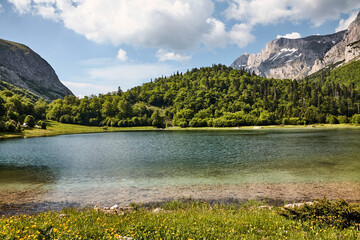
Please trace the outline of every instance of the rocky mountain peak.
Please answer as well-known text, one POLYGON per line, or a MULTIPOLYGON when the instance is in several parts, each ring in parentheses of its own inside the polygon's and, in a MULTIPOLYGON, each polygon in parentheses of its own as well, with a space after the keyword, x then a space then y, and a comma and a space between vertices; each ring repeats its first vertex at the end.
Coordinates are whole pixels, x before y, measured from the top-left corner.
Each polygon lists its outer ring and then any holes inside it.
POLYGON ((42 58, 28 47, 22 44, 0 39, 0 80, 8 82, 14 85, 27 90, 47 100, 52 100, 69 95, 73 95, 72 92, 61 83, 53 68, 42 58))
POLYGON ((347 62, 352 60, 360 55, 359 49, 360 31, 360 11, 357 18, 352 22, 347 30, 327 35, 316 35, 303 38, 295 39, 279 38, 267 43, 264 49, 259 54, 243 54, 232 63, 231 67, 238 69, 243 69, 254 72, 262 76, 285 79, 285 78, 296 79, 302 78, 319 70, 330 65, 339 64, 343 62, 347 62))

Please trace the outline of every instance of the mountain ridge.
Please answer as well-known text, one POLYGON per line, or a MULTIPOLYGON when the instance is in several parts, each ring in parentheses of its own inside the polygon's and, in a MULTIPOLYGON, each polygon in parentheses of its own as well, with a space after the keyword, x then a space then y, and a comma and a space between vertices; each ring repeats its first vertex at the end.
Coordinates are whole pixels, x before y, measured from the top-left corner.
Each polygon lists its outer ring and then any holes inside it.
POLYGON ((73 93, 65 86, 61 83, 53 68, 52 68, 48 62, 35 52, 25 45, 18 43, 2 39, 0 39, 0 80, 7 82, 16 86, 27 90, 47 100, 53 100, 58 98, 62 98, 68 95, 73 95, 73 93))
POLYGON ((356 19, 349 25, 348 29, 328 35, 314 35, 296 39, 280 38, 268 42, 265 47, 259 54, 243 54, 236 59, 230 66, 236 69, 243 69, 247 71, 255 72, 256 74, 270 78, 289 79, 300 79, 331 65, 338 65, 344 62, 348 62, 355 58, 358 58, 360 54, 360 11, 356 19))

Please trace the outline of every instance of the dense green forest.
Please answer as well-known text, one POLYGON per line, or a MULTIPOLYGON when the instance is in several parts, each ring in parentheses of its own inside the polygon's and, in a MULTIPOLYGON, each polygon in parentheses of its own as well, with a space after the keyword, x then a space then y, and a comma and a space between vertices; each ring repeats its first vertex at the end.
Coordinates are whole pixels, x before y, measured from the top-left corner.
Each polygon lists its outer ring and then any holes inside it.
POLYGON ((46 116, 46 110, 49 104, 42 99, 26 90, 17 87, 6 82, 0 81, 0 102, 0 132, 20 132, 22 129, 20 125, 24 123, 24 122, 31 127, 34 127, 37 123, 41 128, 46 128, 45 120, 46 116))
POLYGON ((184 74, 176 73, 169 77, 162 77, 124 92, 120 90, 104 95, 86 97, 80 100, 74 97, 67 97, 62 100, 55 100, 49 106, 47 118, 62 122, 90 125, 129 126, 152 125, 160 127, 167 125, 198 127, 212 126, 216 127, 254 125, 285 124, 337 123, 358 122, 360 98, 360 74, 357 67, 360 62, 355 62, 341 69, 319 73, 301 81, 269 79, 221 65, 215 65, 189 71, 184 74), (349 67, 355 68, 354 74, 349 78, 349 67))
POLYGON ((185 73, 176 73, 168 77, 161 77, 125 92, 119 87, 118 91, 106 94, 94 95, 81 99, 71 96, 55 100, 48 105, 42 100, 32 101, 25 96, 21 97, 8 91, 2 91, 0 95, 0 114, 3 124, 10 121, 21 123, 25 121, 26 116, 31 115, 36 120, 49 119, 61 122, 94 126, 151 126, 162 127, 169 126, 192 127, 230 127, 252 125, 288 124, 339 123, 360 123, 360 61, 332 70, 326 69, 300 80, 287 80, 269 79, 221 65, 215 65, 211 67, 195 68, 185 73))

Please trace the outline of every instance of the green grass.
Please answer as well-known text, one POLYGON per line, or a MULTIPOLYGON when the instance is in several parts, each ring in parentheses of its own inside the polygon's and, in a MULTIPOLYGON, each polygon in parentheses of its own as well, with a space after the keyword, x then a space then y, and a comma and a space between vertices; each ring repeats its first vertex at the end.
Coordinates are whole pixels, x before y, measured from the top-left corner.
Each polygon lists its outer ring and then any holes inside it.
POLYGON ((140 206, 136 206, 133 211, 127 212, 123 215, 114 214, 93 210, 87 210, 65 209, 59 213, 48 212, 32 216, 28 215, 7 217, 0 218, 0 239, 121 239, 120 237, 130 237, 134 239, 356 239, 360 239, 359 222, 354 222, 351 226, 341 227, 323 221, 319 221, 315 218, 305 219, 292 218, 284 215, 284 210, 275 207, 271 209, 259 209, 259 202, 249 202, 241 205, 221 204, 209 204, 205 202, 181 201, 175 201, 162 205, 163 211, 155 213, 152 208, 147 208, 140 206))
POLYGON ((154 127, 101 127, 87 126, 71 124, 65 124, 54 121, 47 121, 47 129, 29 128, 25 128, 23 132, 19 133, 0 133, 0 139, 14 138, 29 137, 35 137, 52 136, 70 134, 92 133, 109 132, 125 131, 154 130, 154 127))
MULTIPOLYGON (((0 132, 0 139, 20 138, 27 137, 37 137, 52 136, 70 134, 92 133, 109 132, 134 131, 139 131, 158 130, 163 131, 163 129, 158 129, 150 126, 144 127, 101 127, 87 126, 72 124, 65 124, 54 121, 47 121, 47 129, 29 128, 24 129, 24 131, 20 133, 4 133, 0 132)), ((215 128, 217 127, 189 128, 171 127, 164 130, 168 130, 222 130, 238 130, 237 128, 231 127, 215 128)), ((355 125, 351 124, 314 124, 313 127, 318 128, 360 128, 360 126, 355 125)), ((310 127, 305 125, 274 125, 270 126, 261 126, 262 129, 271 129, 294 128, 305 128, 310 127)), ((254 128, 254 126, 245 126, 238 129, 241 130, 250 130, 254 128)))

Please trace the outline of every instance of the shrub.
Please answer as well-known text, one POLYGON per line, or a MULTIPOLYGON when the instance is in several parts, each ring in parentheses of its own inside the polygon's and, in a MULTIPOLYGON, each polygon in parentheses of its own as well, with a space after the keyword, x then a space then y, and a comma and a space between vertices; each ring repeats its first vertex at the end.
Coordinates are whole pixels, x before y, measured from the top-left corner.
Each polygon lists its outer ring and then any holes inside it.
POLYGON ((64 115, 62 115, 59 120, 59 122, 64 123, 72 123, 73 122, 70 115, 66 114, 64 115))
POLYGON ((333 115, 328 115, 326 119, 326 123, 331 124, 339 124, 339 122, 337 118, 333 115))
POLYGON ((206 127, 207 125, 207 123, 205 119, 195 118, 194 118, 189 122, 189 126, 192 127, 206 127))
POLYGON ((15 132, 17 127, 17 125, 15 121, 11 120, 10 120, 6 122, 5 125, 5 131, 10 132, 15 132))
POLYGON ((354 124, 358 124, 356 125, 360 124, 360 114, 355 114, 352 118, 352 123, 354 124))
POLYGON ((349 122, 348 117, 344 116, 338 116, 337 118, 340 124, 341 123, 348 123, 349 122))
POLYGON ((292 117, 290 118, 284 118, 282 121, 283 124, 288 125, 300 125, 302 122, 300 118, 296 117, 292 117))
POLYGON ((46 129, 46 122, 42 120, 39 120, 37 123, 37 125, 41 127, 41 129, 46 129))
POLYGON ((185 128, 189 126, 188 125, 187 121, 181 121, 179 124, 179 125, 181 128, 185 128))
POLYGON ((30 127, 34 127, 35 125, 35 118, 31 115, 27 115, 25 118, 24 123, 25 123, 30 127))
POLYGON ((285 208, 281 210, 280 214, 288 218, 293 219, 307 221, 313 221, 320 224, 324 224, 323 223, 337 227, 344 228, 354 226, 360 223, 360 209, 359 205, 354 204, 350 204, 344 200, 332 201, 325 199, 319 199, 311 205, 305 204, 299 207, 289 208, 285 208))

